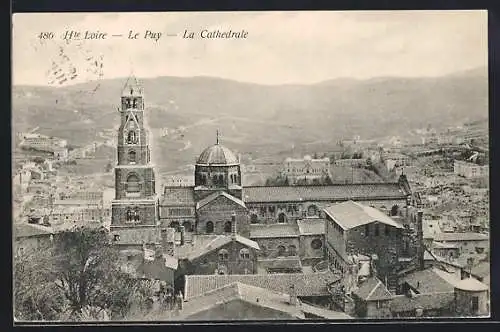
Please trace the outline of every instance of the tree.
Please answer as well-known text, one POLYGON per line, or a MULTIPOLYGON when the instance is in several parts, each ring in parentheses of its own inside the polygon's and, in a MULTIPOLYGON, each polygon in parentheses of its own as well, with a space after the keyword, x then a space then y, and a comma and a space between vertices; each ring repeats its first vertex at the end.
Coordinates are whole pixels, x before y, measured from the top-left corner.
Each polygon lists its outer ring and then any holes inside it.
POLYGON ((43 248, 43 250, 33 250, 14 256, 14 275, 13 273, 14 285, 13 293, 14 301, 14 316, 16 320, 26 321, 41 320, 57 320, 67 307, 67 303, 63 293, 54 283, 51 274, 52 263, 50 253, 50 248, 43 248))
POLYGON ((70 305, 73 314, 80 314, 83 308, 89 306, 98 306, 102 308, 108 306, 113 299, 113 295, 108 280, 120 274, 117 252, 112 246, 108 231, 103 227, 98 229, 93 228, 78 227, 74 229, 63 231, 57 235, 54 248, 54 275, 57 285, 63 292, 70 305), (103 299, 103 293, 110 297, 107 303, 103 299))

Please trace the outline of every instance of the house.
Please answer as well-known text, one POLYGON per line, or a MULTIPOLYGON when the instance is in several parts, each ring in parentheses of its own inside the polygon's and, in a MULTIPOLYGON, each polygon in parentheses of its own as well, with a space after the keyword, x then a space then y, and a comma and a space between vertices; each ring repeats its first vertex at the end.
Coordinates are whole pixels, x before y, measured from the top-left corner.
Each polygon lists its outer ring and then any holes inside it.
POLYGON ((260 249, 259 245, 254 241, 246 238, 236 233, 236 227, 233 223, 233 233, 230 235, 217 235, 210 242, 205 245, 197 246, 186 256, 183 262, 183 269, 185 274, 196 274, 200 275, 205 274, 252 274, 257 273, 257 254, 260 249))
POLYGON ((325 240, 325 230, 326 220, 321 218, 317 219, 301 219, 297 220, 299 235, 299 254, 303 262, 307 262, 309 266, 314 264, 314 263, 324 259, 326 252, 326 248, 324 244, 325 240))
POLYGON ((370 256, 376 255, 377 274, 383 279, 394 273, 394 266, 403 255, 403 227, 401 223, 397 222, 387 215, 376 209, 351 201, 328 206, 324 211, 326 215, 326 228, 325 239, 328 259, 334 268, 344 273, 348 271, 353 261, 348 257, 356 253, 370 256))
POLYGON ((386 318, 391 317, 389 306, 393 296, 389 291, 386 286, 381 280, 374 276, 361 282, 358 286, 358 288, 353 291, 351 295, 354 301, 355 305, 354 311, 357 317, 364 318, 386 318))
POLYGON ((434 234, 434 242, 438 242, 442 244, 451 245, 456 246, 459 250, 461 255, 467 255, 472 256, 483 255, 489 251, 489 236, 486 234, 471 232, 443 232, 434 234))
POLYGON ((290 286, 294 285, 298 298, 303 301, 324 306, 329 306, 331 302, 331 294, 328 288, 328 284, 338 282, 342 277, 329 271, 324 272, 306 273, 262 274, 232 275, 185 275, 184 296, 188 301, 207 292, 235 282, 238 282, 272 291, 283 293, 289 292, 290 286))
POLYGON ((312 183, 313 181, 317 181, 322 180, 330 176, 330 158, 324 158, 316 159, 307 155, 302 158, 298 159, 288 158, 284 161, 282 174, 288 179, 290 184, 295 184, 299 181, 303 181, 306 183, 312 183))
POLYGON ((489 165, 483 165, 483 166, 470 162, 455 160, 454 163, 454 173, 458 175, 466 178, 485 177, 489 177, 489 165))
POLYGON ((52 228, 36 224, 22 223, 13 223, 13 249, 15 254, 19 255, 23 255, 29 252, 36 250, 43 250, 52 246, 54 234, 56 234, 52 228))

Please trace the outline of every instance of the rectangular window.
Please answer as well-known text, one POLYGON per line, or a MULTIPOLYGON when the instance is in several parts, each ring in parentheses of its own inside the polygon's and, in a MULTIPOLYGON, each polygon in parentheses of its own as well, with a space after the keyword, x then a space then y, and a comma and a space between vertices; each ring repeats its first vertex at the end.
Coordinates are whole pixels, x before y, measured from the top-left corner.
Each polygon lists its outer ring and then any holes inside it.
POLYGON ((472 310, 473 312, 477 312, 479 309, 479 298, 477 296, 473 296, 475 297, 472 297, 472 310))
POLYGON ((388 225, 385 225, 385 234, 387 237, 390 233, 390 229, 388 225))
POLYGON ((379 225, 375 225, 375 232, 374 230, 375 236, 379 236, 379 225))
POLYGON ((369 236, 369 232, 370 228, 369 230, 369 224, 366 224, 365 227, 365 236, 369 236))

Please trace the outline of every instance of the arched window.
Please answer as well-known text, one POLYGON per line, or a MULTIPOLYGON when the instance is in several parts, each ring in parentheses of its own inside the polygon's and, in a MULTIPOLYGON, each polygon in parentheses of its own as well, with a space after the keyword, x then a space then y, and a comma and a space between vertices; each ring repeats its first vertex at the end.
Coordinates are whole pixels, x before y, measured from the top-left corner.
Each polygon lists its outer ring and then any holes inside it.
POLYGON ((135 97, 133 100, 132 107, 135 108, 137 107, 137 100, 135 97))
POLYGON ((139 192, 140 190, 140 181, 137 175, 133 174, 132 174, 128 176, 127 181, 127 192, 139 192))
POLYGON ((246 248, 242 248, 240 251, 240 257, 242 260, 246 260, 250 259, 250 251, 246 248))
POLYGON ((218 183, 218 179, 217 175, 213 175, 213 180, 212 181, 214 185, 217 185, 218 183))
POLYGON ((208 234, 213 233, 214 229, 214 225, 213 222, 209 221, 206 224, 206 233, 208 234))
POLYGON ((297 254, 296 246, 294 245, 290 245, 289 248, 289 256, 296 256, 297 254))
POLYGON ((227 250, 225 249, 221 249, 218 254, 219 261, 227 261, 229 259, 229 255, 227 250))
POLYGON ((318 212, 318 210, 316 206, 314 205, 310 205, 308 208, 307 212, 308 216, 316 216, 318 212))
POLYGON ((258 223, 258 218, 256 214, 251 214, 250 220, 251 218, 251 223, 254 224, 258 223))
POLYGON ((321 240, 319 239, 315 239, 311 241, 311 245, 312 249, 317 250, 322 248, 323 244, 321 240))
POLYGON ((231 231, 232 225, 233 224, 229 221, 225 223, 224 228, 224 232, 226 233, 230 233, 231 231))
POLYGON ((278 223, 285 223, 286 221, 286 215, 284 213, 280 213, 278 219, 278 223))
POLYGON ((391 216, 397 216, 399 211, 399 209, 398 205, 394 205, 391 209, 391 216))
POLYGON ((224 180, 223 175, 219 175, 218 180, 218 184, 222 185, 224 182, 224 180))
POLYGON ((286 248, 282 245, 281 245, 277 247, 277 255, 280 256, 284 256, 286 252, 286 248))
POLYGON ((136 162, 136 152, 132 150, 133 151, 129 151, 128 156, 129 163, 130 162, 136 162))
POLYGON ((192 230, 191 223, 189 221, 185 221, 182 225, 183 225, 186 232, 192 232, 192 230))
POLYGON ((136 133, 135 130, 131 130, 128 132, 127 139, 127 143, 130 144, 137 144, 138 142, 138 138, 136 133))

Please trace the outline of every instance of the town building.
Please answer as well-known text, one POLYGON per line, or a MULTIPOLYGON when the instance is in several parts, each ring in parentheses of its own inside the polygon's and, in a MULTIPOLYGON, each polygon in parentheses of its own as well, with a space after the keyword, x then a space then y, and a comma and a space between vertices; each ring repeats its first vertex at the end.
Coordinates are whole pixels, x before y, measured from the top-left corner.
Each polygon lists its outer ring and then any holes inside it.
POLYGON ((287 179, 289 184, 295 184, 299 183, 304 184, 310 184, 315 182, 320 183, 330 177, 330 159, 328 158, 315 159, 308 155, 303 158, 297 159, 287 158, 284 162, 282 173, 287 179))
POLYGON ((433 235, 434 242, 439 243, 443 245, 456 247, 459 251, 459 255, 470 256, 483 255, 489 252, 489 236, 486 234, 471 232, 443 232, 441 233, 437 233, 433 235))
POLYGON ((367 166, 367 164, 366 159, 337 159, 333 162, 335 166, 344 167, 361 168, 367 166))
POLYGON ((36 224, 32 224, 23 222, 21 223, 13 223, 13 251, 15 255, 24 255, 37 250, 45 250, 51 246, 55 232, 52 228, 36 224))
POLYGON ((458 160, 454 160, 454 172, 455 174, 466 178, 487 177, 489 176, 489 165, 479 165, 474 163, 458 160))
POLYGON ((54 151, 67 147, 67 141, 62 139, 56 138, 34 133, 27 133, 22 135, 22 141, 20 144, 21 147, 27 149, 31 149, 53 153, 54 151))

